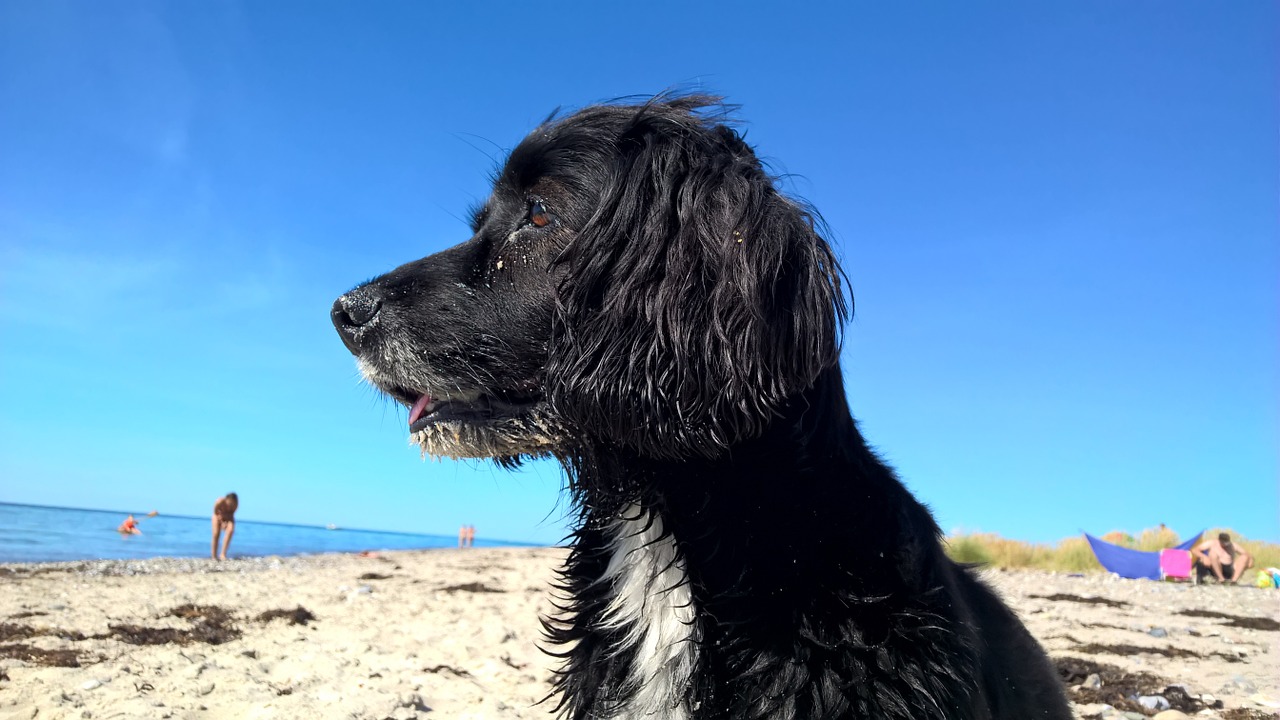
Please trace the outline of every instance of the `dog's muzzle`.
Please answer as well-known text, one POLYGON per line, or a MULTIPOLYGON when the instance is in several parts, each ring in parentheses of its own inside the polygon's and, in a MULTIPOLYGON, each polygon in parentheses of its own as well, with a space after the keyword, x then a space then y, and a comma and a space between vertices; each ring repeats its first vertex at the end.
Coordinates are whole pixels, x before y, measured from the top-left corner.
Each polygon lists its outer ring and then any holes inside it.
POLYGON ((374 286, 364 285, 341 296, 335 301, 331 310, 331 319, 344 344, 352 354, 359 356, 362 350, 361 345, 362 338, 375 323, 383 303, 382 292, 374 286))

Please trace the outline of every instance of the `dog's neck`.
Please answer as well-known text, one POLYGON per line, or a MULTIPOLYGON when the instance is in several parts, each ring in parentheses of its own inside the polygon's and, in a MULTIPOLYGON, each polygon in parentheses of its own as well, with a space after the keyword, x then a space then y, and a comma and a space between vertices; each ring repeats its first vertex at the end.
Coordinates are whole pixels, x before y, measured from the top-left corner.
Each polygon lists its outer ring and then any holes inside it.
MULTIPOLYGON (((602 443, 571 459, 563 459, 577 501, 589 520, 608 525, 631 504, 658 510, 672 503, 724 503, 747 515, 777 516, 776 522, 786 522, 790 506, 812 509, 814 495, 850 503, 831 510, 844 520, 863 514, 886 495, 911 497, 900 488, 895 475, 866 444, 849 410, 838 366, 825 371, 810 389, 788 401, 760 435, 734 444, 715 458, 689 457, 673 460, 648 457, 615 444, 602 443), (779 500, 798 497, 800 493, 809 493, 801 502, 755 503, 769 496, 779 500)), ((790 518, 804 524, 824 519, 825 515, 814 518, 790 518)))
POLYGON ((761 436, 737 444, 715 459, 658 460, 619 450, 615 445, 597 455, 604 460, 570 468, 584 524, 606 529, 637 507, 656 515, 696 574, 704 572, 708 582, 718 578, 726 584, 720 590, 731 591, 758 575, 758 582, 771 583, 801 571, 805 574, 824 565, 836 572, 849 563, 859 563, 866 594, 883 594, 921 583, 911 567, 891 563, 932 547, 921 537, 939 533, 934 520, 865 442, 849 410, 839 367, 828 369, 809 390, 787 403, 761 436), (704 538, 714 538, 716 559, 700 558, 704 538))

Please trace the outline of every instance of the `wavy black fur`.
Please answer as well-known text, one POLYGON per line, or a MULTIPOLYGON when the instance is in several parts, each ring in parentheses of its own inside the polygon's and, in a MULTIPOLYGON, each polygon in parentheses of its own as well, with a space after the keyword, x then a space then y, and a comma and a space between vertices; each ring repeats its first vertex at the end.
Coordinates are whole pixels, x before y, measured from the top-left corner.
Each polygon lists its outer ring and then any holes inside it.
MULTIPOLYGON (((730 122, 718 98, 670 95, 642 103, 595 106, 542 124, 512 152, 466 243, 398 269, 343 296, 335 305, 334 320, 371 380, 409 405, 416 396, 472 398, 479 393, 528 408, 523 420, 544 430, 535 443, 501 436, 501 443, 424 440, 424 450, 443 455, 487 455, 502 446, 500 461, 549 452, 563 462, 579 519, 561 581, 564 607, 545 626, 564 663, 556 682, 560 712, 570 718, 635 717, 642 686, 639 643, 608 617, 621 580, 610 574, 620 515, 634 513, 638 526, 663 529, 654 543, 675 543, 674 574, 689 594, 688 673, 654 665, 643 672, 674 672, 674 692, 656 716, 673 718, 1070 718, 1058 681, 1042 651, 1013 614, 978 579, 943 555, 935 521, 864 441, 848 409, 837 359, 845 306, 840 272, 815 214, 783 194, 730 122), (531 220, 544 209, 546 226, 531 220)), ((483 417, 460 421, 471 438, 491 431, 483 417)), ((661 615, 660 587, 643 613, 661 615)))

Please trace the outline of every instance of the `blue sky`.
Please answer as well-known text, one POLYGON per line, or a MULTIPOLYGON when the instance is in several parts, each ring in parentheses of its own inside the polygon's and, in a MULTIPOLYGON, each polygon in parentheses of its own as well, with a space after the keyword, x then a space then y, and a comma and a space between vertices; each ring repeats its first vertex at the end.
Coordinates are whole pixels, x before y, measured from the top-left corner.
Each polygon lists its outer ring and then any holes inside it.
POLYGON ((948 529, 985 530, 1036 541, 1164 522, 1183 533, 1222 524, 1253 537, 1280 540, 1277 476, 1280 237, 1276 5, 1143 2, 742 4, 640 3, 619 11, 598 5, 389 2, 100 3, 0 1, 0 501, 204 514, 222 492, 239 491, 243 518, 447 534, 469 521, 486 537, 555 542, 566 528, 557 467, 540 463, 514 475, 483 463, 421 461, 406 441, 405 413, 363 385, 327 318, 332 299, 358 282, 467 238, 466 209, 485 194, 494 163, 552 109, 675 87, 720 92, 741 105, 748 139, 826 217, 858 302, 843 354, 850 400, 866 434, 948 529))

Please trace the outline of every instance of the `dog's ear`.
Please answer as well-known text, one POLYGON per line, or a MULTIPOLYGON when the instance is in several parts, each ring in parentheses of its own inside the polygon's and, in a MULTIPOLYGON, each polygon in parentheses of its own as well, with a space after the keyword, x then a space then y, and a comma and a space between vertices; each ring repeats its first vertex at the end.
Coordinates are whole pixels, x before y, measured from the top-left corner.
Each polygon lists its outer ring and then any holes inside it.
POLYGON ((786 400, 811 387, 821 372, 837 362, 840 326, 846 315, 839 270, 828 244, 817 234, 815 215, 781 194, 750 148, 735 131, 684 109, 661 106, 640 112, 616 143, 615 162, 595 213, 559 259, 564 271, 548 369, 547 391, 557 412, 588 434, 657 457, 716 456, 732 444, 758 435, 786 400))

